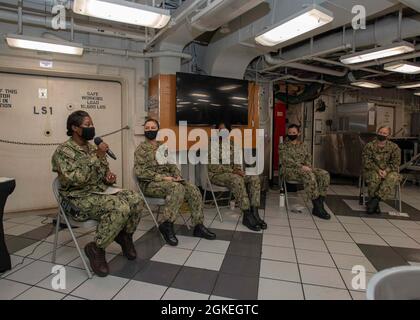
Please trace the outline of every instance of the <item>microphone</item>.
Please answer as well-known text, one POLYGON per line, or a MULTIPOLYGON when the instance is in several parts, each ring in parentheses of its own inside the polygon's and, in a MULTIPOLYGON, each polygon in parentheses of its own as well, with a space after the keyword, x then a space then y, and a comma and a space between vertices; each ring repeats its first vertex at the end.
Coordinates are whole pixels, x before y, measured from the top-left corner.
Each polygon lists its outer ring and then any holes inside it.
MULTIPOLYGON (((106 152, 108 156, 115 160, 117 160, 117 158, 113 152, 112 152, 109 148, 106 152)), ((98 146, 103 142, 102 138, 98 137, 97 136, 94 140, 94 143, 98 146)))

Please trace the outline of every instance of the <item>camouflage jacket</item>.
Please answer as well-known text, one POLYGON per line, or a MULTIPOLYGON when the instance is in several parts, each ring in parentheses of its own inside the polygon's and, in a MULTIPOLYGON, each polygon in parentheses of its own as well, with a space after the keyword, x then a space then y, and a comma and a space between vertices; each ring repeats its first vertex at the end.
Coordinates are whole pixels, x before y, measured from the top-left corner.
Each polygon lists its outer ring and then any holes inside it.
MULTIPOLYGON (((234 149, 234 142, 232 138, 230 141, 229 155, 224 149, 223 151, 223 147, 222 141, 219 141, 218 147, 217 149, 217 144, 212 144, 210 139, 209 145, 210 145, 208 156, 209 154, 209 159, 208 172, 210 177, 217 175, 217 174, 232 173, 233 171, 242 170, 242 165, 236 164, 234 163, 235 157, 235 152, 239 152, 234 149), (219 164, 212 164, 212 154, 216 154, 218 151, 218 160, 219 164), (223 164, 223 162, 227 162, 228 158, 230 163, 231 164, 223 164)), ((239 151, 242 152, 242 150, 239 151)))
POLYGON ((300 170, 302 166, 312 166, 312 158, 307 148, 306 144, 301 142, 294 144, 289 141, 284 142, 286 143, 279 144, 279 163, 283 170, 292 171, 300 170))
POLYGON ((97 147, 89 143, 87 145, 87 151, 70 138, 69 140, 59 146, 54 153, 52 159, 52 171, 58 173, 58 177, 61 185, 60 194, 65 197, 81 197, 93 192, 102 192, 106 190, 108 186, 105 181, 106 174, 109 170, 109 166, 105 157, 101 159, 96 156, 97 147))
POLYGON ((380 148, 376 139, 369 143, 364 147, 362 159, 363 159, 363 166, 364 172, 373 171, 385 170, 388 172, 399 172, 399 167, 401 163, 401 152, 399 147, 394 143, 390 141, 386 141, 385 146, 380 148))
POLYGON ((158 150, 164 143, 158 142, 156 146, 147 141, 143 141, 137 148, 134 155, 135 159, 135 163, 134 167, 135 173, 139 180, 141 185, 142 189, 149 183, 153 181, 158 182, 163 181, 164 177, 172 176, 171 177, 181 176, 181 172, 175 164, 159 164, 156 157, 158 150))

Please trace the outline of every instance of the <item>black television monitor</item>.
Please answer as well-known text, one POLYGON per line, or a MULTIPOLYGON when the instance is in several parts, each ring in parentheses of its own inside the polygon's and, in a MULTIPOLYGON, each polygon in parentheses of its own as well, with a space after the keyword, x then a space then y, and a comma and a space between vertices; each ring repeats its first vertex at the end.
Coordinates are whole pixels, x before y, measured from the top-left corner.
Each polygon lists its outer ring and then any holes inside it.
POLYGON ((206 126, 215 124, 222 121, 235 125, 248 125, 248 81, 184 73, 177 73, 176 81, 177 85, 176 100, 177 111, 176 112, 176 118, 177 124, 182 121, 188 122, 188 125, 201 125, 206 126))

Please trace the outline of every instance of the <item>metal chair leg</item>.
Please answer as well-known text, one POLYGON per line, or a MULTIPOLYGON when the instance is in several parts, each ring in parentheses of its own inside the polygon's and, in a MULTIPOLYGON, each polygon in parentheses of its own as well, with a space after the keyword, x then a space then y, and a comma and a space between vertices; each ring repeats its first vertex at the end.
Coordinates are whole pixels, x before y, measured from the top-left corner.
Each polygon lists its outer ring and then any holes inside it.
POLYGON ((223 219, 218 205, 217 200, 212 187, 209 177, 207 177, 209 186, 210 186, 210 190, 212 194, 213 199, 216 207, 217 212, 219 216, 220 222, 224 223, 223 222, 223 219))
POLYGON ((58 210, 59 210, 57 215, 56 222, 55 230, 54 243, 52 257, 52 263, 55 264, 56 260, 56 254, 58 242, 58 238, 61 216, 61 210, 59 206, 58 210))
POLYGON ((401 187, 402 186, 398 185, 398 191, 399 207, 399 212, 402 213, 402 200, 401 187))
POLYGON ((92 274, 88 266, 80 248, 76 238, 74 234, 70 223, 69 222, 67 217, 65 216, 67 215, 63 215, 63 217, 66 223, 68 229, 74 242, 79 255, 82 261, 83 265, 85 269, 88 274, 89 279, 93 278, 92 277, 92 274))
POLYGON ((288 215, 289 211, 289 205, 288 198, 287 185, 285 180, 283 180, 283 186, 285 194, 285 198, 286 212, 288 215))

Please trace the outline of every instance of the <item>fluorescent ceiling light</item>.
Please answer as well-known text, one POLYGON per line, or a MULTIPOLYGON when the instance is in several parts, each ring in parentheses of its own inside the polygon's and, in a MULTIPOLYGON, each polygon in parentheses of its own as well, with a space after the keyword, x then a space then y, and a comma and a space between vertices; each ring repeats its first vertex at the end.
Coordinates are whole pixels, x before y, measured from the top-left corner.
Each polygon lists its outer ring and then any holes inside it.
POLYGON ((420 91, 413 93, 417 96, 420 96, 420 91))
POLYGON ((83 45, 76 43, 64 41, 58 41, 49 39, 33 37, 12 34, 8 34, 6 37, 7 44, 11 47, 16 48, 32 50, 50 52, 66 54, 75 55, 79 55, 79 56, 83 54, 83 45))
POLYGON ((364 88, 380 88, 381 86, 380 84, 372 81, 360 80, 361 81, 356 81, 352 83, 350 83, 354 86, 356 86, 364 88))
POLYGON ((307 33, 323 26, 334 20, 333 13, 317 5, 310 5, 304 10, 294 15, 274 26, 268 31, 266 31, 255 38, 256 42, 264 46, 274 46, 286 41, 307 33))
POLYGON ((198 99, 199 102, 210 103, 210 101, 208 100, 202 99, 198 99))
POLYGON ((420 82, 411 82, 413 83, 408 83, 397 86, 398 89, 407 89, 420 88, 420 82))
POLYGON ((119 0, 74 0, 73 5, 73 12, 79 14, 102 19, 143 26, 153 28, 162 28, 167 25, 171 17, 170 15, 170 11, 154 7, 127 1, 119 0))
POLYGON ((249 101, 248 100, 247 98, 234 96, 234 97, 231 98, 234 100, 245 101, 249 101))
POLYGON ((393 56, 407 53, 415 51, 415 47, 410 43, 404 41, 384 46, 383 46, 368 50, 355 53, 341 57, 340 61, 345 64, 353 64, 365 62, 393 56))
POLYGON ((385 70, 395 72, 409 74, 416 74, 420 73, 420 65, 415 63, 404 61, 396 61, 398 62, 394 62, 387 64, 385 64, 384 67, 385 70))
POLYGON ((223 86, 218 88, 218 90, 223 91, 229 91, 234 90, 238 88, 240 88, 240 86, 238 85, 226 85, 228 86, 223 86))
POLYGON ((195 93, 191 94, 191 96, 203 98, 209 98, 209 95, 205 94, 198 93, 195 93))

